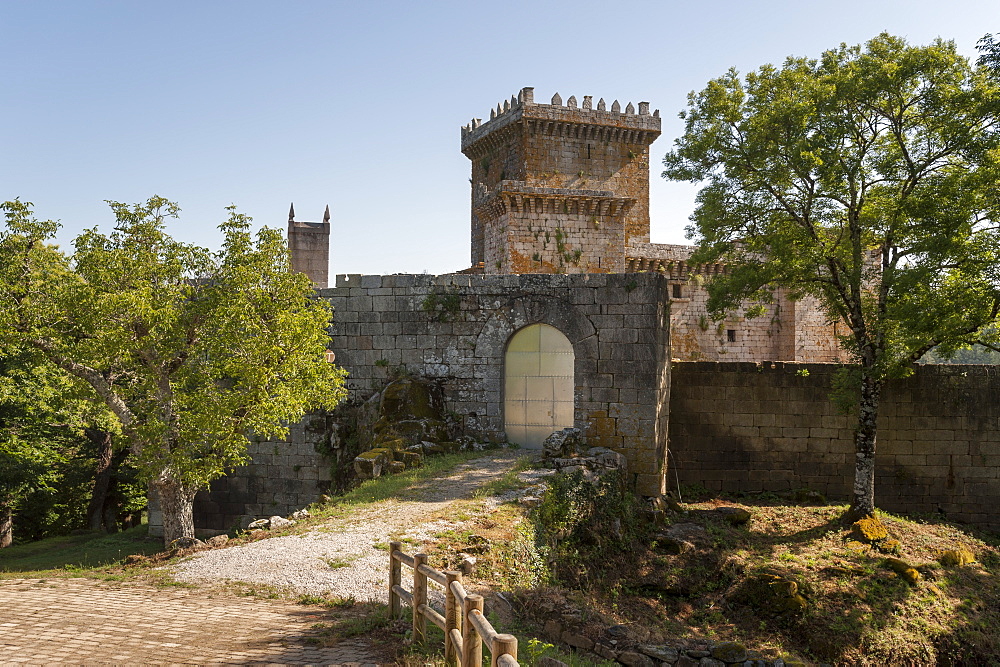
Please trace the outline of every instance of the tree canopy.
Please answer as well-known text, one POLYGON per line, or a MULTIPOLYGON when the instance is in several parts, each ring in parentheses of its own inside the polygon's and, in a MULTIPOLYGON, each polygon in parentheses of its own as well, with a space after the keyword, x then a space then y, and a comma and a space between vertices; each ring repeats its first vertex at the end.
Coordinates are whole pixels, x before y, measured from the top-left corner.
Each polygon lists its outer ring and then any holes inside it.
POLYGON ((845 322, 849 332, 841 341, 857 363, 847 386, 856 394, 859 416, 852 516, 870 514, 874 508, 875 422, 881 390, 887 379, 908 374, 913 363, 934 346, 945 354, 973 343, 997 344, 997 328, 991 327, 1000 313, 1000 201, 996 184, 1000 178, 1000 90, 985 65, 975 67, 956 52, 954 43, 939 40, 927 46, 912 46, 897 37, 882 33, 862 46, 841 45, 816 59, 789 57, 782 67, 766 65, 742 78, 733 69, 689 96, 684 133, 665 159, 664 178, 704 183, 688 233, 700 244, 692 262, 726 262, 729 270, 709 284, 710 309, 716 314, 743 308, 752 316, 779 285, 820 300, 832 320, 845 322))
POLYGON ((331 312, 327 303, 314 297, 308 277, 290 272, 286 246, 279 231, 266 228, 252 236, 249 218, 230 207, 228 220, 219 226, 226 238, 219 252, 173 240, 165 231, 165 221, 179 213, 177 205, 155 196, 144 203, 132 205, 109 201, 117 225, 111 235, 90 229, 75 239, 73 256, 67 258, 46 243, 58 228, 54 222, 35 220, 29 204, 15 200, 4 204, 8 228, 0 237, 0 336, 40 351, 47 361, 88 384, 92 397, 114 413, 130 451, 131 462, 158 495, 164 519, 165 541, 194 535, 191 508, 195 492, 245 460, 248 434, 281 434, 308 409, 334 405, 344 397, 343 372, 325 361, 331 312))

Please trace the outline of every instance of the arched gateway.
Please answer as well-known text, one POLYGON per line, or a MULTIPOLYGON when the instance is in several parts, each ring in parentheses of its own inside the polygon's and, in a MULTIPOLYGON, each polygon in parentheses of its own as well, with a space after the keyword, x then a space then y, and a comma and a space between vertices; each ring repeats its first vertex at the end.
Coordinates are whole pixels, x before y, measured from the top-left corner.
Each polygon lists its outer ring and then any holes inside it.
POLYGON ((540 448, 545 438, 554 432, 574 425, 574 353, 572 344, 567 337, 556 328, 546 324, 532 324, 517 331, 509 340, 505 356, 505 379, 504 408, 505 430, 509 440, 528 448, 540 448))

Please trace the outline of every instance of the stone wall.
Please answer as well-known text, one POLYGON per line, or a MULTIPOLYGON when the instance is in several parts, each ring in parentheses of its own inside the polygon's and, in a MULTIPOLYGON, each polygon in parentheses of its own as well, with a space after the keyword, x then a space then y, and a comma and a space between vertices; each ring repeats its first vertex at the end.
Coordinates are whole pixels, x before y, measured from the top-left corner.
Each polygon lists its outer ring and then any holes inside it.
POLYGON ((805 297, 795 300, 789 299, 785 289, 776 290, 773 303, 766 305, 763 315, 748 319, 741 310, 717 322, 712 320, 707 309, 708 289, 697 280, 678 281, 680 296, 673 299, 671 309, 672 357, 686 361, 760 362, 775 360, 806 362, 833 362, 846 361, 846 355, 838 346, 838 325, 830 323, 815 297, 805 297))
MULTIPOLYGON (((839 414, 829 397, 836 364, 674 362, 670 406, 671 486, 676 472, 682 484, 700 484, 714 491, 737 492, 784 491, 806 487, 834 499, 849 501, 853 482, 853 430, 856 417, 839 414)), ((876 466, 876 505, 890 511, 931 513, 1000 530, 1000 518, 992 511, 1000 492, 1000 368, 985 366, 941 366, 920 366, 912 377, 892 382, 885 390, 880 412, 876 466)))
POLYGON ((330 489, 330 465, 335 462, 336 448, 330 456, 325 453, 331 451, 330 435, 335 431, 326 415, 307 415, 302 421, 291 426, 287 438, 283 440, 257 439, 251 442, 247 452, 251 459, 250 463, 213 482, 209 489, 199 493, 194 504, 194 526, 202 532, 227 531, 247 516, 260 517, 285 516, 314 502, 330 489))
MULTIPOLYGON (((333 305, 335 321, 330 333, 337 364, 349 370, 348 389, 354 398, 367 398, 398 370, 441 380, 446 410, 462 421, 466 434, 493 442, 504 439, 504 356, 508 339, 524 326, 541 322, 556 327, 571 341, 574 351, 574 425, 586 431, 588 445, 608 447, 625 454, 638 493, 655 496, 664 490, 670 380, 667 281, 657 274, 488 276, 455 274, 442 276, 412 275, 340 275, 335 286, 318 292, 333 305)), ((196 499, 196 528, 226 530, 246 516, 285 515, 314 501, 329 488, 331 460, 316 449, 338 454, 336 429, 327 416, 311 416, 292 428, 288 442, 262 441, 251 446, 252 463, 219 480, 196 499)))
POLYGON ((806 296, 796 300, 789 299, 787 289, 775 290, 773 303, 768 304, 761 316, 746 319, 742 311, 732 313, 721 322, 712 321, 707 309, 708 297, 707 284, 716 276, 727 271, 724 264, 692 264, 689 260, 696 246, 644 243, 631 243, 626 248, 626 267, 629 272, 657 272, 667 277, 671 287, 671 333, 672 357, 685 361, 759 362, 776 360, 806 362, 842 362, 848 359, 840 348, 837 335, 843 332, 843 327, 829 322, 817 299, 806 296))
POLYGON ((589 444, 609 447, 626 454, 639 491, 649 496, 660 492, 663 482, 669 377, 668 302, 665 279, 657 275, 600 274, 495 276, 455 275, 338 276, 336 287, 318 292, 334 306, 333 347, 339 364, 350 371, 349 390, 362 397, 381 385, 393 369, 402 366, 410 373, 442 379, 446 409, 459 415, 470 434, 487 439, 501 438, 504 427, 503 404, 504 353, 509 336, 528 324, 546 323, 560 330, 572 343, 575 355, 575 425, 586 430, 589 444))

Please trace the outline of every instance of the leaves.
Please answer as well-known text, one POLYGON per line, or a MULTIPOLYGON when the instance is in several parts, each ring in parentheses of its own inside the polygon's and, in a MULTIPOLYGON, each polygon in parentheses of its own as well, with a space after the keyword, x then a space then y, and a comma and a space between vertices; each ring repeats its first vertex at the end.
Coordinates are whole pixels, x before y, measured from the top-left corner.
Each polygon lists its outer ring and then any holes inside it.
POLYGON ((327 303, 314 297, 307 277, 291 273, 282 234, 266 228, 252 236, 249 218, 230 207, 228 219, 220 226, 226 238, 219 252, 177 241, 165 232, 165 223, 179 214, 179 206, 158 196, 139 204, 109 203, 117 221, 113 232, 106 235, 92 228, 74 240, 75 253, 68 259, 44 243, 55 231, 54 225, 33 220, 29 203, 6 202, 7 230, 0 239, 0 280, 5 301, 1 337, 38 350, 52 364, 87 382, 90 400, 111 408, 129 442, 134 464, 144 480, 173 479, 194 490, 245 461, 248 434, 281 434, 308 409, 334 405, 344 397, 343 372, 324 361, 331 313, 327 303))
POLYGON ((957 348, 994 340, 1000 305, 1000 195, 1000 83, 990 67, 996 50, 990 38, 977 69, 956 52, 954 43, 938 40, 927 46, 909 46, 903 39, 882 33, 863 46, 839 46, 814 59, 788 58, 781 68, 767 65, 741 79, 732 70, 689 98, 684 132, 664 161, 666 179, 704 182, 688 233, 700 243, 691 263, 726 263, 729 270, 710 281, 708 308, 715 317, 743 308, 748 316, 771 300, 774 288, 785 288, 789 297, 814 296, 824 307, 831 323, 845 322, 848 332, 840 339, 858 366, 840 375, 834 400, 858 406, 853 513, 859 518, 874 512, 874 464, 879 396, 886 379, 908 375, 914 362, 939 345, 946 354, 957 348))
POLYGON ((732 270, 710 283, 710 308, 716 313, 739 308, 745 301, 768 302, 773 285, 820 298, 832 320, 846 321, 852 333, 843 341, 856 358, 885 377, 902 374, 929 348, 958 339, 970 344, 997 315, 1000 295, 997 217, 999 205, 995 184, 1000 176, 1000 144, 998 140, 999 87, 957 54, 953 43, 939 40, 926 47, 908 46, 902 39, 882 33, 862 47, 841 45, 816 59, 788 58, 782 68, 767 65, 741 79, 732 70, 689 98, 684 134, 665 158, 665 178, 705 182, 688 233, 701 243, 693 262, 727 261, 732 270))

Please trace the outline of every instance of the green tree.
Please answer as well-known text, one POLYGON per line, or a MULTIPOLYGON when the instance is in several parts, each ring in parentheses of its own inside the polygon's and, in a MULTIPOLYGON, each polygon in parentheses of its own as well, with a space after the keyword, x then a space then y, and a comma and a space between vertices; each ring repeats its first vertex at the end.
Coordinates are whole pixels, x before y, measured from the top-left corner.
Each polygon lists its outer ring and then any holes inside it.
POLYGON ((987 33, 977 44, 977 49, 981 52, 977 60, 977 64, 992 73, 994 77, 1000 78, 1000 42, 995 40, 994 35, 987 33))
POLYGON ((1000 248, 997 228, 1000 145, 997 86, 982 66, 974 69, 950 42, 937 41, 928 46, 911 46, 901 39, 883 33, 862 46, 841 46, 813 59, 789 57, 781 68, 767 65, 741 79, 733 69, 689 97, 684 132, 665 159, 664 178, 708 183, 699 193, 688 234, 700 244, 692 262, 726 262, 730 271, 709 284, 709 307, 715 315, 743 307, 751 316, 760 312, 776 285, 819 298, 832 320, 846 323, 850 332, 841 340, 856 362, 842 383, 841 392, 851 392, 858 409, 853 497, 849 518, 868 515, 874 511, 874 462, 879 401, 886 380, 910 374, 913 363, 934 346, 943 354, 978 342, 996 345, 994 324, 1000 311, 1000 248))
MULTIPOLYGON (((0 347, 0 548, 9 546, 13 540, 14 517, 25 512, 34 515, 49 513, 38 508, 40 498, 51 498, 60 494, 68 470, 73 468, 81 442, 78 428, 74 427, 83 416, 82 405, 73 398, 73 380, 58 369, 44 366, 30 350, 0 347)), ((29 523, 44 523, 52 517, 31 516, 29 523)))
POLYGON ((57 231, 56 223, 34 219, 30 205, 16 200, 5 203, 7 230, 0 239, 0 334, 41 351, 49 362, 87 383, 93 396, 115 415, 130 452, 130 461, 158 498, 163 515, 165 544, 194 534, 192 506, 195 493, 236 465, 245 463, 248 434, 281 435, 311 407, 332 407, 344 397, 343 372, 325 361, 330 311, 327 303, 314 297, 308 278, 290 271, 286 246, 280 232, 266 228, 252 236, 249 218, 230 207, 228 220, 219 226, 226 238, 219 253, 176 241, 165 233, 165 219, 178 216, 178 206, 157 196, 141 204, 110 203, 117 224, 110 236, 91 229, 76 238, 71 262, 44 243, 57 231))

